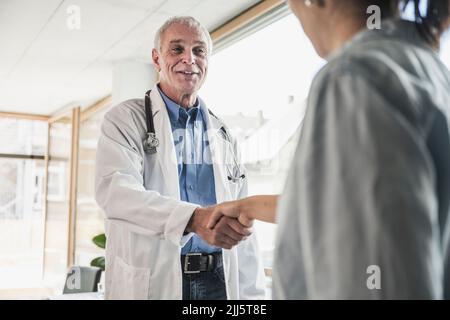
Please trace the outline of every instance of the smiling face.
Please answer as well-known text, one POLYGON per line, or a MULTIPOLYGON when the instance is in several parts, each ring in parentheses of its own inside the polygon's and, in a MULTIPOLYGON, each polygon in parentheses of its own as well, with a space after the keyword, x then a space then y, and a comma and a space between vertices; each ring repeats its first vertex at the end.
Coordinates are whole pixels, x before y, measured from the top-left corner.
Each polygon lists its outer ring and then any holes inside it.
POLYGON ((175 23, 168 28, 161 36, 160 46, 159 50, 153 48, 152 55, 153 62, 160 76, 160 88, 171 99, 180 104, 187 97, 195 102, 196 94, 201 87, 205 79, 207 73, 208 59, 208 50, 206 37, 201 30, 184 25, 186 24, 175 23))

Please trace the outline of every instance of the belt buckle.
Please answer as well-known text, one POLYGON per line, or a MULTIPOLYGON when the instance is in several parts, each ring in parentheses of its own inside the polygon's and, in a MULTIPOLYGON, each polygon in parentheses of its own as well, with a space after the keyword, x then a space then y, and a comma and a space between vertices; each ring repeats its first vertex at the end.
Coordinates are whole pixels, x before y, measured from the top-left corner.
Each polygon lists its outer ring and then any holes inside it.
POLYGON ((189 270, 189 266, 190 264, 189 259, 190 261, 189 257, 194 256, 202 256, 202 253, 187 253, 185 256, 184 269, 184 273, 187 274, 193 274, 200 273, 200 260, 198 260, 198 270, 189 270))

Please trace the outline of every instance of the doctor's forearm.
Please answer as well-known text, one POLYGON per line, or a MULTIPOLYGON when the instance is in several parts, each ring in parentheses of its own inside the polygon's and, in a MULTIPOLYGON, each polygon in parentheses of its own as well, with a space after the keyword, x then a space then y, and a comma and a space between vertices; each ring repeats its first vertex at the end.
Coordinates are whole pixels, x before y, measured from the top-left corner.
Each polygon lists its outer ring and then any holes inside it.
POLYGON ((200 212, 202 209, 203 208, 199 208, 195 209, 185 229, 185 234, 192 232, 196 232, 196 229, 202 219, 201 220, 201 216, 202 216, 200 212))
POLYGON ((258 196, 253 196, 239 200, 240 213, 246 216, 251 219, 255 219, 260 220, 266 222, 275 223, 277 202, 278 200, 278 195, 256 195, 258 196))

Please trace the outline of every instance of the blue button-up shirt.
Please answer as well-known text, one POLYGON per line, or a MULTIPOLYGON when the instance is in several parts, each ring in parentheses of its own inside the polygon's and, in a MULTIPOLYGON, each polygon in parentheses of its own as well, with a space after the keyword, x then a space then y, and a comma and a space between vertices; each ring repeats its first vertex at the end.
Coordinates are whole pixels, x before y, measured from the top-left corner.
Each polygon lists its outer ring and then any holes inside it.
MULTIPOLYGON (((187 110, 176 103, 169 98, 158 88, 165 103, 168 111, 174 140, 178 166, 178 170, 180 194, 181 200, 203 206, 216 205, 215 184, 214 175, 208 140, 206 134, 206 124, 200 107, 203 102, 198 98, 196 106, 192 107, 187 110)), ((191 252, 195 252, 210 253, 220 251, 220 249, 209 245, 197 235, 195 234, 186 244, 182 249, 182 255, 191 252)))

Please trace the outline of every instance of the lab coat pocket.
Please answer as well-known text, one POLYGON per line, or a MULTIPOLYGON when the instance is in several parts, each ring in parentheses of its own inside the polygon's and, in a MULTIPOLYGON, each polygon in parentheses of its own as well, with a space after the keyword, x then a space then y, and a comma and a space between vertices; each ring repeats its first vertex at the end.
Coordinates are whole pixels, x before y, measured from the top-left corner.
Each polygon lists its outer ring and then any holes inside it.
POLYGON ((123 299, 138 300, 145 300, 149 298, 150 278, 150 269, 146 268, 139 268, 129 265, 122 259, 118 257, 115 257, 114 262, 114 268, 111 286, 111 299, 119 300, 123 299))

